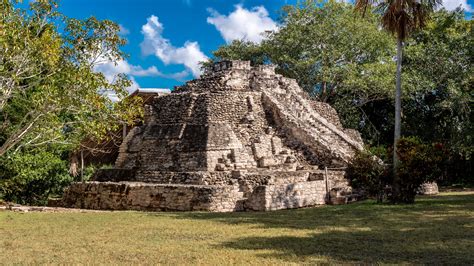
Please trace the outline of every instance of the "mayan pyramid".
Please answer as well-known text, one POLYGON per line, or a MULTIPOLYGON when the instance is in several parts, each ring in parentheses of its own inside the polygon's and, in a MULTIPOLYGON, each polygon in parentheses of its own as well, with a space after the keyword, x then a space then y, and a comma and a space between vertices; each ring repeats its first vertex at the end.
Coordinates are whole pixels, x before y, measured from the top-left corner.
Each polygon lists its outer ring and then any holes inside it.
POLYGON ((301 207, 347 200, 343 193, 350 194, 351 189, 344 177, 344 168, 357 151, 364 148, 358 131, 343 128, 335 110, 327 104, 311 100, 295 81, 275 73, 274 67, 267 65, 252 67, 248 61, 225 61, 217 63, 199 78, 188 82, 171 93, 156 97, 151 104, 146 106, 144 125, 133 128, 123 141, 114 169, 99 170, 94 177, 94 181, 72 184, 65 193, 62 202, 64 206, 97 209, 174 210, 229 211, 252 210, 270 210, 301 207))

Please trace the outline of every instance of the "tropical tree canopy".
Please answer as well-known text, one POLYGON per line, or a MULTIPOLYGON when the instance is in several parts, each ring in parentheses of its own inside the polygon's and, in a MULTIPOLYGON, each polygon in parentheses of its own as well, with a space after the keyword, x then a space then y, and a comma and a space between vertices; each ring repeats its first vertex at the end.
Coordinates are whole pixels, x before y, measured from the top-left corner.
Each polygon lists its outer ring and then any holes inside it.
POLYGON ((31 2, 29 10, 20 9, 14 2, 5 0, 0 3, 0 157, 11 150, 55 144, 60 144, 75 147, 86 134, 98 139, 106 137, 110 130, 119 126, 121 122, 131 122, 142 112, 137 99, 129 98, 125 99, 128 94, 126 88, 130 83, 125 76, 119 75, 112 81, 107 80, 103 74, 94 71, 95 66, 106 61, 116 62, 124 56, 119 48, 126 42, 118 36, 119 26, 109 20, 100 21, 92 17, 85 20, 80 20, 64 17, 56 11, 57 5, 55 1, 43 1, 31 2), (124 101, 112 102, 103 91, 111 91, 124 101))

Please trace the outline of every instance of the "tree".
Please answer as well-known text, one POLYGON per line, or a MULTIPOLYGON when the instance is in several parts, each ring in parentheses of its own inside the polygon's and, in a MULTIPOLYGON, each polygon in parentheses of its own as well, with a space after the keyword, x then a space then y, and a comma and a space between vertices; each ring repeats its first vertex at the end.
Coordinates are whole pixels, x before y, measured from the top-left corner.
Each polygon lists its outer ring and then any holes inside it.
POLYGON ((472 184, 474 141, 474 133, 472 109, 474 81, 474 67, 472 63, 474 59, 474 40, 473 29, 474 21, 466 19, 464 12, 460 9, 453 12, 441 10, 434 13, 424 29, 414 32, 411 38, 407 39, 404 54, 404 79, 407 83, 411 96, 403 101, 405 118, 403 122, 404 135, 418 136, 421 140, 428 143, 433 142, 442 143, 447 150, 443 176, 440 184, 472 184))
POLYGON ((22 204, 46 204, 47 200, 50 195, 61 195, 63 188, 69 184, 73 179, 68 172, 67 163, 68 151, 57 147, 40 147, 33 150, 25 149, 19 152, 6 156, 0 157, 0 198, 7 201, 13 201, 22 204))
POLYGON ((404 79, 408 79, 412 83, 416 83, 416 88, 409 88, 412 95, 409 101, 404 102, 407 106, 404 113, 409 118, 403 123, 406 134, 419 136, 423 141, 441 142, 463 153, 472 152, 473 138, 471 104, 473 100, 474 76, 474 67, 472 63, 474 59, 474 40, 473 29, 474 21, 465 19, 464 13, 460 10, 449 12, 445 10, 440 10, 434 13, 424 29, 414 32, 411 38, 406 41, 404 65, 405 73, 404 79), (428 127, 432 130, 424 130, 428 127))
POLYGON ((317 100, 329 103, 337 110, 345 127, 356 128, 361 131, 364 138, 370 142, 377 143, 383 134, 379 132, 381 128, 370 120, 380 113, 373 106, 387 105, 388 99, 393 99, 393 90, 389 89, 396 83, 389 77, 395 74, 395 64, 392 59, 395 52, 392 36, 386 32, 379 29, 377 16, 369 12, 365 17, 354 17, 353 6, 349 4, 332 1, 325 2, 315 1, 302 1, 301 4, 285 7, 281 19, 281 27, 277 32, 267 33, 267 38, 259 44, 242 41, 235 41, 228 45, 223 46, 214 52, 214 61, 229 59, 250 60, 253 64, 272 63, 277 66, 276 71, 284 76, 296 79, 301 87, 317 100))
POLYGON ((393 166, 394 168, 394 183, 393 187, 395 195, 399 194, 399 187, 397 175, 398 160, 397 149, 397 143, 401 135, 401 83, 403 42, 412 31, 424 27, 429 15, 437 6, 441 4, 441 0, 356 0, 355 5, 356 9, 365 14, 367 10, 374 6, 376 10, 382 14, 381 17, 382 26, 388 31, 396 35, 397 43, 397 65, 395 103, 395 118, 394 141, 393 166))
POLYGON ((349 163, 345 175, 345 177, 349 180, 351 187, 362 192, 367 196, 376 198, 380 204, 385 198, 385 186, 389 183, 390 176, 385 164, 381 164, 378 160, 374 160, 374 155, 373 151, 358 151, 349 163))
POLYGON ((53 0, 31 2, 29 10, 22 10, 13 1, 3 0, 0 5, 0 156, 24 148, 58 144, 74 148, 78 146, 82 138, 86 135, 99 139, 107 137, 107 133, 118 127, 122 121, 130 123, 142 114, 138 98, 125 98, 128 94, 126 87, 131 84, 125 75, 119 75, 111 82, 106 79, 103 74, 93 71, 96 66, 106 61, 118 62, 124 55, 119 48, 126 42, 118 36, 119 26, 109 20, 99 21, 93 17, 83 20, 67 18, 56 11, 57 3, 53 0), (113 103, 103 91, 111 91, 117 95, 121 101, 113 103))

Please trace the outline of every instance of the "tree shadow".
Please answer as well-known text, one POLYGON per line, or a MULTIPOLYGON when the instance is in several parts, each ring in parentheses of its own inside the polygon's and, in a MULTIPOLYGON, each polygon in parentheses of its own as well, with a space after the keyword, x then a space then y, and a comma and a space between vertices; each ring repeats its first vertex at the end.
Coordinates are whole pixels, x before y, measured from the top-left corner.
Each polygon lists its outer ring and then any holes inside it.
MULTIPOLYGON (((269 252, 258 255, 267 258, 273 258, 277 257, 282 260, 290 262, 318 262, 322 257, 331 262, 344 263, 386 263, 395 264, 406 263, 472 265, 474 258, 472 254, 474 247, 473 240, 474 234, 463 234, 459 232, 434 233, 431 228, 426 227, 403 231, 399 228, 389 229, 376 229, 364 231, 344 231, 330 230, 326 232, 311 234, 303 236, 247 237, 221 243, 220 247, 243 250, 260 250, 269 252)), ((443 225, 452 226, 456 223, 451 223, 451 219, 447 219, 443 225)))
POLYGON ((367 201, 348 205, 330 206, 270 212, 220 213, 178 213, 174 214, 177 219, 209 220, 226 224, 249 224, 265 230, 275 228, 304 230, 295 235, 287 230, 281 231, 284 235, 268 236, 255 236, 238 238, 220 243, 217 247, 244 250, 261 250, 258 256, 278 258, 290 262, 316 262, 323 257, 330 261, 348 263, 403 263, 474 264, 474 232, 473 228, 474 194, 454 195, 435 197, 422 197, 413 205, 382 205, 367 201))

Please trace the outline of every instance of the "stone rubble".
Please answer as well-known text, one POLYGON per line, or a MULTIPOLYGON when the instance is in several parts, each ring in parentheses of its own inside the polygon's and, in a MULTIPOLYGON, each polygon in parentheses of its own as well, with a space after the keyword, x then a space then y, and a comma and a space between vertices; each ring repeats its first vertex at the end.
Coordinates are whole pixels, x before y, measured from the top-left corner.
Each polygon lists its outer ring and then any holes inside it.
POLYGON ((426 182, 421 185, 419 189, 419 194, 424 195, 434 195, 439 194, 439 190, 438 185, 436 182, 426 182))

